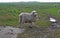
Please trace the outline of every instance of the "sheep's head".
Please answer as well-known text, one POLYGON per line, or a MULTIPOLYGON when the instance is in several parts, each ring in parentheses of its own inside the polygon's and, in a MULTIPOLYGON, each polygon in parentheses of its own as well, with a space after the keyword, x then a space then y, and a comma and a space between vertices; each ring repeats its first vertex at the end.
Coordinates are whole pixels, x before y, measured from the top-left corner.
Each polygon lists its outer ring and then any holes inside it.
POLYGON ((33 18, 34 16, 37 21, 38 19, 39 21, 40 17, 36 11, 32 11, 33 18))

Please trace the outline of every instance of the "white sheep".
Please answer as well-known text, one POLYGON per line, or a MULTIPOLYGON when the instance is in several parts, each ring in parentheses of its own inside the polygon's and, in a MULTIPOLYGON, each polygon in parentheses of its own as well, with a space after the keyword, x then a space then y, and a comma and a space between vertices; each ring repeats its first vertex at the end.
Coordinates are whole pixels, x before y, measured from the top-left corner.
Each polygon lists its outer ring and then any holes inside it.
POLYGON ((19 20, 21 27, 24 23, 28 23, 32 24, 32 22, 35 22, 40 19, 40 18, 37 12, 35 11, 30 12, 32 13, 24 13, 24 12, 20 14, 19 15, 19 20))

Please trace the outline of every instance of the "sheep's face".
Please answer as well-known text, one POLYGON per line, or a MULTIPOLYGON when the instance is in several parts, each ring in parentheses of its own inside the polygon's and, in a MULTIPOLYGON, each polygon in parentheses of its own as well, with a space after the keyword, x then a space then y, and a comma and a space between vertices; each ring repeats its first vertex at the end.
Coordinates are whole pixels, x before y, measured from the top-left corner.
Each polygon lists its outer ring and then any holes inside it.
POLYGON ((39 21, 40 17, 37 12, 33 12, 33 15, 37 21, 38 19, 39 21))

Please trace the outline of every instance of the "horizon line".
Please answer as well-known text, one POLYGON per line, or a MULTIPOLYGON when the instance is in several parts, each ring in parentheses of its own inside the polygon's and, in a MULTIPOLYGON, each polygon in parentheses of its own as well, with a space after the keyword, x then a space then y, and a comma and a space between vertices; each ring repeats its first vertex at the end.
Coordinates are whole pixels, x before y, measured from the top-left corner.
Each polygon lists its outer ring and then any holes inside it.
MULTIPOLYGON (((42 3, 39 1, 21 1, 17 2, 0 2, 1 3, 14 3, 25 2, 38 2, 42 3)), ((44 3, 51 3, 51 2, 41 2, 44 3)), ((53 3, 55 2, 52 2, 52 4, 53 3)), ((57 3, 59 3, 58 1, 57 3)))

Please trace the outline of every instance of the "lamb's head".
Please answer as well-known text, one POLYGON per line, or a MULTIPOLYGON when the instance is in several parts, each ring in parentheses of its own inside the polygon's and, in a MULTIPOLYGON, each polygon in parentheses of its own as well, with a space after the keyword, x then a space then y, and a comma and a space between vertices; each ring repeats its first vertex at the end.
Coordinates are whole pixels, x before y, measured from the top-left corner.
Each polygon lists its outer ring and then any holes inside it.
POLYGON ((40 17, 36 11, 32 11, 32 14, 35 20, 39 20, 40 18, 40 17))

